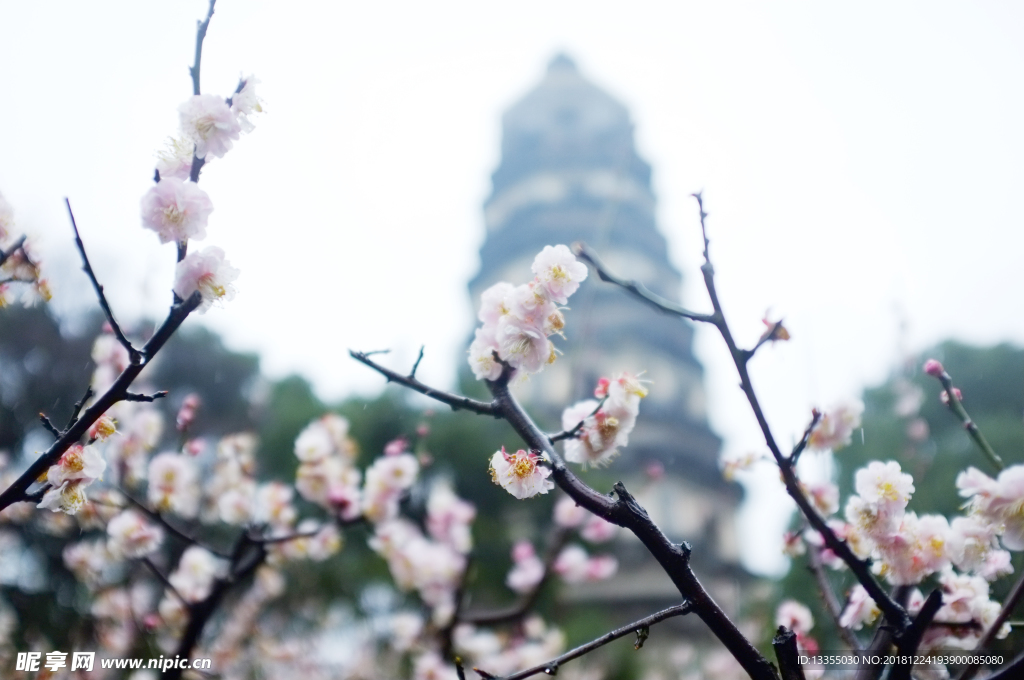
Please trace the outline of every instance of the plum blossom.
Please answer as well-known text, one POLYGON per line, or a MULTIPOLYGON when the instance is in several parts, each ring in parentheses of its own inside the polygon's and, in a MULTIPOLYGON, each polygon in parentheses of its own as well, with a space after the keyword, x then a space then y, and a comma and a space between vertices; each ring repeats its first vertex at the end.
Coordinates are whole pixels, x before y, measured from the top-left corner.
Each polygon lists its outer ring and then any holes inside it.
POLYGON ((601 543, 609 541, 617 535, 619 527, 593 514, 580 532, 581 537, 587 541, 593 543, 601 543))
POLYGON ((799 635, 806 635, 813 627, 813 616, 808 608, 795 600, 790 599, 782 601, 776 610, 776 625, 786 627, 799 635))
POLYGON ((190 546, 183 553, 179 561, 177 568, 169 577, 169 581, 178 593, 188 602, 196 602, 205 598, 210 592, 215 578, 223 572, 225 565, 209 551, 199 546, 190 546))
POLYGON ((101 477, 106 467, 106 462, 93 446, 83 446, 75 444, 68 448, 59 459, 57 463, 49 468, 46 475, 46 480, 52 487, 59 487, 66 482, 83 482, 87 484, 101 477))
POLYGON ((221 158, 232 148, 234 140, 238 140, 241 129, 240 124, 224 99, 212 94, 199 94, 191 97, 178 108, 182 135, 195 145, 195 157, 204 158, 209 154, 221 158))
POLYGON ((54 512, 62 512, 69 515, 74 515, 83 507, 87 499, 84 488, 88 485, 88 482, 78 481, 66 481, 60 486, 49 489, 44 495, 37 507, 41 509, 48 509, 54 512))
POLYGON ((823 414, 809 436, 808 443, 808 448, 819 451, 828 450, 836 450, 850 444, 853 431, 860 426, 864 405, 857 400, 838 404, 823 414))
POLYGON ((520 594, 530 592, 544 577, 544 565, 536 555, 533 545, 527 541, 519 541, 514 546, 512 552, 513 566, 506 578, 506 585, 515 592, 520 594))
POLYGON ((842 627, 859 631, 864 625, 873 623, 881 612, 874 601, 862 585, 858 584, 851 590, 846 608, 842 612, 839 622, 842 627))
POLYGON ((163 539, 163 531, 161 527, 151 524, 137 511, 130 509, 122 512, 109 521, 107 526, 108 540, 107 544, 110 554, 116 558, 127 558, 132 559, 149 555, 158 549, 163 539))
POLYGON ((915 490, 912 477, 908 474, 903 473, 898 463, 891 461, 884 464, 878 461, 871 461, 868 466, 857 471, 855 475, 855 487, 859 495, 867 502, 888 509, 902 511, 907 505, 912 494, 915 490))
POLYGON ((187 299, 198 290, 202 297, 202 302, 198 308, 199 313, 205 313, 213 304, 234 299, 236 291, 232 284, 238 277, 240 272, 227 261, 223 250, 215 246, 209 246, 201 251, 190 252, 184 259, 176 265, 174 292, 183 299, 187 299))
POLYGON ((426 527, 430 536, 436 540, 446 544, 461 554, 467 554, 473 546, 471 525, 477 513, 474 506, 456 495, 450 484, 443 482, 438 482, 433 485, 427 501, 426 527))
POLYGON ((518 317, 508 315, 499 322, 495 336, 499 349, 499 355, 513 367, 529 373, 539 372, 545 364, 554 362, 556 355, 554 346, 547 337, 542 327, 528 322, 518 317))
POLYGON ((485 327, 495 327, 501 318, 510 313, 510 299, 516 287, 507 282, 499 282, 490 287, 481 294, 481 305, 478 313, 478 317, 485 327))
POLYGON ((518 499, 524 499, 539 494, 545 494, 554 487, 554 483, 548 480, 552 470, 538 464, 539 455, 519 449, 515 454, 508 454, 503 447, 490 458, 490 473, 493 482, 503 488, 518 499))
POLYGON ((550 299, 559 304, 566 304, 569 297, 578 289, 581 282, 586 279, 588 272, 586 265, 577 261, 566 245, 549 246, 544 248, 536 257, 531 268, 550 299))
POLYGON ((172 137, 168 139, 163 150, 157 152, 157 162, 156 169, 161 178, 172 177, 182 180, 189 180, 193 161, 194 144, 186 139, 172 137))
POLYGON ((213 205, 205 191, 192 182, 169 176, 162 179, 144 195, 141 201, 141 212, 143 226, 156 232, 162 243, 179 242, 189 239, 202 240, 205 236, 209 216, 213 209, 213 205))
POLYGON ((956 483, 961 496, 969 499, 971 513, 978 518, 991 524, 1001 536, 1002 543, 1005 548, 1015 551, 1024 550, 1024 465, 1014 465, 1003 469, 995 480, 972 467, 958 476, 956 483))
POLYGON ((148 498, 155 510, 162 512, 170 511, 186 518, 195 517, 198 512, 200 497, 200 488, 198 471, 193 461, 186 456, 169 452, 165 452, 153 457, 150 462, 148 474, 149 480, 148 498))
POLYGON ((244 84, 241 89, 232 96, 231 110, 239 124, 242 132, 249 133, 256 127, 249 119, 250 114, 263 112, 262 101, 255 92, 255 86, 262 81, 251 75, 244 79, 244 84))
POLYGON ((574 528, 583 524, 591 515, 586 509, 580 506, 571 498, 567 496, 563 496, 556 504, 554 510, 554 520, 557 525, 564 528, 574 528))
POLYGON ((553 571, 562 577, 565 582, 571 584, 604 580, 614 575, 617 570, 618 563, 616 559, 609 555, 590 557, 584 548, 574 544, 566 547, 559 553, 552 567, 553 571))

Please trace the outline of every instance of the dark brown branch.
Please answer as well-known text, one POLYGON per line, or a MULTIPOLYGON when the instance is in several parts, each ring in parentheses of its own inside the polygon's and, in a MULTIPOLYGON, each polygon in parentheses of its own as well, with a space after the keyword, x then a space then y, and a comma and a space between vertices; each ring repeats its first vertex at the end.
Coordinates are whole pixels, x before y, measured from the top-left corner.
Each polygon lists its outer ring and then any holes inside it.
POLYGON ((131 363, 135 364, 141 362, 141 354, 126 337, 116 320, 105 296, 103 286, 99 283, 88 257, 68 198, 66 197, 65 202, 73 228, 75 236, 75 242, 83 264, 83 269, 92 284, 100 305, 115 337, 128 353, 131 363))
MULTIPOLYGON (((942 605, 942 590, 934 589, 930 593, 910 626, 902 637, 898 640, 897 649, 898 658, 913 658, 921 642, 923 635, 931 624, 936 614, 942 605)), ((888 676, 888 680, 910 680, 913 663, 901 663, 894 663, 888 676)))
POLYGON ((373 369, 384 376, 388 382, 395 382, 450 406, 454 410, 464 409, 482 415, 500 416, 493 403, 483 402, 435 389, 409 376, 405 376, 384 367, 370 359, 370 353, 349 350, 350 356, 373 369))
POLYGON ((139 394, 140 393, 125 392, 124 401, 135 402, 143 402, 150 403, 155 401, 168 395, 168 391, 159 391, 151 395, 139 394))
POLYGON ((74 425, 77 421, 82 409, 94 395, 94 392, 91 385, 86 388, 85 392, 80 400, 74 404, 73 410, 66 428, 65 429, 69 428, 74 425))
POLYGON ((61 431, 55 427, 46 415, 40 412, 39 418, 43 426, 52 434, 58 439, 61 435, 61 431))
POLYGON ((799 653, 797 645, 797 637, 795 632, 783 626, 779 626, 777 633, 772 642, 779 665, 782 680, 805 680, 802 666, 799 660, 799 653))
POLYGON ((844 641, 854 653, 860 652, 860 644, 855 634, 850 630, 841 625, 840 620, 842 615, 843 607, 834 592, 822 565, 820 558, 819 550, 811 545, 808 549, 808 568, 814 576, 823 600, 837 630, 844 641))
POLYGON ((141 351, 143 361, 137 364, 131 364, 120 374, 111 387, 66 428, 59 439, 45 452, 9 487, 0 494, 0 512, 14 503, 26 500, 26 491, 42 473, 57 461, 64 452, 83 437, 90 426, 94 423, 114 404, 124 399, 129 387, 143 369, 190 313, 198 307, 203 298, 197 290, 188 300, 174 305, 163 323, 141 351))
POLYGON ((675 315, 695 321, 709 323, 714 323, 713 315, 703 314, 690 311, 671 301, 655 294, 638 281, 620 278, 611 273, 596 254, 584 243, 578 242, 573 245, 573 249, 577 257, 589 263, 595 270, 601 280, 612 283, 624 289, 649 305, 662 312, 675 315))
POLYGON ((947 397, 947 405, 951 412, 959 418, 969 435, 976 445, 998 471, 1002 471, 1005 466, 1001 458, 993 449, 973 419, 969 416, 957 394, 950 375, 943 369, 937 378, 942 385, 947 397))
MULTIPOLYGON (((612 631, 551 660, 537 666, 505 676, 500 680, 521 680, 540 673, 545 673, 554 676, 561 665, 597 649, 615 640, 635 633, 640 630, 670 618, 686 614, 693 610, 691 603, 686 602, 666 609, 612 631)), ((496 677, 486 673, 483 677, 496 677)))
POLYGON ((778 680, 772 664, 751 644, 700 583, 689 564, 690 547, 687 543, 673 545, 621 482, 614 484, 615 498, 597 493, 572 473, 554 450, 547 437, 525 412, 508 390, 512 368, 506 364, 498 380, 486 382, 494 398, 494 405, 498 413, 506 419, 532 450, 541 452, 550 465, 554 482, 580 505, 595 514, 634 533, 659 563, 684 598, 693 605, 693 610, 754 680, 778 680))
POLYGON ((790 466, 795 466, 798 460, 800 455, 805 449, 808 444, 811 434, 821 418, 821 413, 815 409, 812 412, 812 418, 811 422, 805 430, 800 440, 791 452, 788 460, 790 466))
POLYGON ((222 558, 228 559, 230 556, 209 546, 202 544, 196 539, 176 527, 167 520, 161 513, 149 508, 146 504, 135 498, 121 487, 120 492, 129 502, 140 510, 150 518, 158 523, 172 535, 189 545, 197 545, 222 558))
MULTIPOLYGON (((1024 573, 1018 579, 1007 598, 995 620, 984 634, 975 647, 975 653, 982 653, 995 638, 1003 624, 1007 621, 1021 600, 1024 595, 1024 573)), ((971 680, 978 670, 977 664, 969 664, 961 673, 957 680, 971 680)))

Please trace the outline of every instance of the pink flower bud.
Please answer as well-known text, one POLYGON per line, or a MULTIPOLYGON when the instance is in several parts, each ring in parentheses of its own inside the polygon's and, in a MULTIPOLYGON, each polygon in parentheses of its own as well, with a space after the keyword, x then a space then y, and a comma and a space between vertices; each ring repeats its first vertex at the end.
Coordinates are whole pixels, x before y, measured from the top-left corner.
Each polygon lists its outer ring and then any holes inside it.
POLYGON ((658 461, 654 461, 647 464, 645 468, 645 473, 650 481, 658 481, 664 477, 665 471, 663 464, 658 461))
POLYGON ((934 359, 929 359, 924 363, 923 369, 925 373, 936 378, 941 376, 944 371, 944 368, 940 362, 934 359))
MULTIPOLYGON (((940 398, 941 402, 945 405, 949 403, 949 396, 947 391, 943 390, 940 394, 940 398)), ((955 397, 958 402, 962 401, 962 394, 959 388, 953 387, 952 391, 955 397)))
POLYGON ((600 399, 607 396, 610 384, 610 380, 606 377, 599 378, 598 384, 594 392, 595 397, 600 399))
POLYGON ((534 558, 536 554, 533 545, 527 541, 519 541, 513 547, 511 555, 514 562, 519 563, 529 559, 534 558))
POLYGON ((197 394, 193 393, 186 396, 183 400, 177 416, 176 423, 178 430, 183 432, 189 428, 194 421, 201 402, 197 394))
POLYGON ((428 436, 430 432, 430 429, 428 425, 424 423, 421 423, 416 430, 418 436, 422 438, 428 436))
POLYGON ((395 456, 400 455, 408 450, 408 441, 403 437, 399 437, 387 443, 384 448, 384 456, 395 456))

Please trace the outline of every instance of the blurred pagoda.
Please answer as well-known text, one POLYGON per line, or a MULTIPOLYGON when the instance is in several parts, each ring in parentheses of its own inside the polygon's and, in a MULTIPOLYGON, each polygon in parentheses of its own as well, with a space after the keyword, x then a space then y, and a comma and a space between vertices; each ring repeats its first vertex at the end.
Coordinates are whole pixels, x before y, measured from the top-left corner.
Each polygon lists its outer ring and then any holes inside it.
MULTIPOLYGON (((484 207, 487 235, 480 251, 481 269, 468 286, 476 309, 482 291, 500 280, 521 284, 529 278, 532 259, 546 245, 584 241, 594 248, 615 273, 642 281, 657 294, 678 302, 683 277, 668 259, 666 241, 656 226, 650 167, 635 151, 632 122, 625 106, 584 78, 571 58, 560 54, 551 61, 542 82, 508 110, 503 117, 502 160, 492 177, 494 188, 484 207)), ((702 368, 692 353, 693 325, 659 313, 591 275, 571 301, 566 316, 566 341, 553 337, 563 356, 518 388, 518 394, 537 418, 556 431, 563 407, 592 396, 598 377, 629 370, 650 381, 650 395, 643 400, 637 426, 611 471, 623 479, 673 541, 687 540, 694 546, 693 563, 723 605, 728 606, 746 573, 739 567, 734 513, 742 495, 739 486, 724 481, 717 463, 721 440, 708 428, 702 368), (664 468, 664 479, 653 485, 643 471, 664 468)), ((642 558, 643 549, 637 542, 631 551, 636 561, 610 583, 575 589, 575 597, 642 604, 679 596, 658 565, 642 558)))

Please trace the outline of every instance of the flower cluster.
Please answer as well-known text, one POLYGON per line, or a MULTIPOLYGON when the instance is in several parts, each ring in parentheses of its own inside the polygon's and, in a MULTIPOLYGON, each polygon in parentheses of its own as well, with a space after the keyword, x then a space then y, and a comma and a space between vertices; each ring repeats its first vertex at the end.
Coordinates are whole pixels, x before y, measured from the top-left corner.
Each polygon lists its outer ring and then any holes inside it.
POLYGON ((17 301, 19 296, 17 284, 23 284, 20 298, 23 304, 30 306, 41 300, 48 301, 52 298, 47 280, 41 277, 37 259, 31 252, 30 244, 22 240, 15 232, 14 213, 12 207, 0 193, 0 309, 17 301))
POLYGON ((75 444, 68 448, 59 459, 57 463, 49 468, 44 481, 50 486, 37 507, 74 515, 82 508, 86 501, 85 488, 100 478, 106 468, 106 462, 94 447, 75 444))
MULTIPOLYGON (((472 661, 473 667, 484 670, 493 677, 508 675, 519 670, 541 664, 560 654, 565 648, 565 636, 559 629, 548 625, 538 616, 531 616, 512 634, 497 634, 488 630, 482 630, 470 624, 461 624, 455 628, 453 638, 454 647, 460 655, 472 661)), ((438 678, 454 678, 454 674, 450 671, 438 678)), ((415 675, 415 680, 424 676, 415 675)))
POLYGON ((477 379, 495 380, 501 375, 502 366, 495 358, 495 354, 514 369, 519 376, 538 372, 547 364, 554 362, 557 356, 556 348, 548 337, 562 332, 565 322, 560 305, 564 305, 586 277, 588 272, 586 266, 577 261, 566 245, 545 246, 535 259, 531 268, 536 277, 529 283, 517 286, 504 282, 497 283, 483 292, 478 316, 483 325, 476 330, 475 338, 469 349, 469 363, 477 379))
MULTIPOLYGON (((972 467, 959 475, 956 482, 960 495, 968 499, 971 515, 966 519, 973 520, 973 524, 990 527, 992 535, 1000 535, 1004 547, 1013 551, 1024 550, 1024 465, 1015 465, 1004 469, 995 480, 972 467)), ((965 544, 965 552, 974 553, 985 542, 975 529, 969 533, 975 538, 975 549, 965 544)))
POLYGON ((635 426, 641 399, 648 395, 648 390, 635 375, 625 372, 615 379, 601 378, 595 391, 595 396, 602 401, 588 400, 579 402, 565 409, 562 416, 562 428, 569 432, 581 425, 576 436, 567 440, 565 444, 565 456, 568 461, 585 465, 606 465, 618 454, 618 448, 628 445, 628 437, 635 426))

